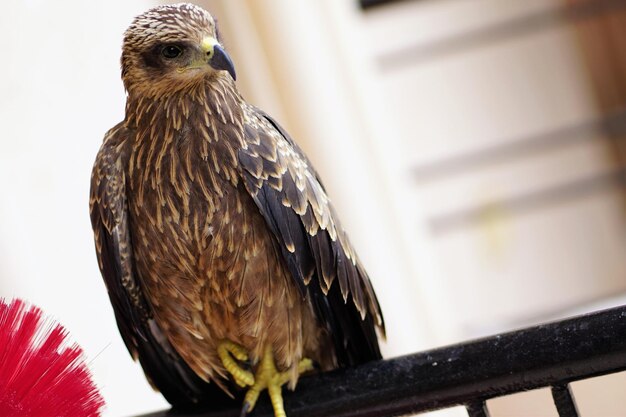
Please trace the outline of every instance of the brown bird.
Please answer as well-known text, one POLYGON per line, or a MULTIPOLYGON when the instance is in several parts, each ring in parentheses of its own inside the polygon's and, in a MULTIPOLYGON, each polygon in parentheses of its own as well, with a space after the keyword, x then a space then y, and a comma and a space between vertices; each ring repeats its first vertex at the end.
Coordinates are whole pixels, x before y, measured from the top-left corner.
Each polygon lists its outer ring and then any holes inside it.
POLYGON ((207 406, 220 407, 246 391, 242 413, 251 411, 261 390, 268 389, 276 416, 284 416, 280 386, 286 383, 293 389, 300 374, 316 366, 322 370, 354 365, 380 358, 377 331, 384 336, 384 322, 373 288, 332 208, 325 191, 311 163, 285 131, 268 115, 244 101, 235 86, 235 68, 220 42, 214 18, 207 11, 190 4, 158 6, 136 17, 125 33, 121 60, 123 81, 127 94, 125 119, 107 133, 92 170, 90 209, 99 263, 123 340, 133 357, 139 360, 148 379, 174 407, 207 406))

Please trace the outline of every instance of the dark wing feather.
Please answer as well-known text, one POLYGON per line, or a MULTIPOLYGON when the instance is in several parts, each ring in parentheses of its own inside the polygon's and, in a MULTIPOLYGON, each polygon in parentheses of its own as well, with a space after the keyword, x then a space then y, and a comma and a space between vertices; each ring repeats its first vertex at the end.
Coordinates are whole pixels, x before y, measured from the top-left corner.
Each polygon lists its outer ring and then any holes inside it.
POLYGON ((239 160, 246 188, 253 198, 275 237, 293 277, 303 294, 309 296, 319 320, 326 326, 333 338, 337 360, 340 366, 353 365, 382 357, 379 350, 376 328, 384 335, 384 323, 378 302, 368 277, 358 260, 343 229, 340 225, 317 174, 304 154, 297 145, 275 121, 258 109, 249 108, 247 124, 245 129, 247 148, 239 150, 239 160), (264 168, 259 172, 259 165, 264 168))
POLYGON ((151 382, 166 398, 174 407, 183 408, 205 404, 213 406, 225 405, 232 401, 223 391, 214 384, 208 384, 198 377, 186 364, 173 348, 159 328, 152 316, 150 308, 145 299, 135 272, 128 223, 124 167, 126 163, 125 147, 128 134, 122 126, 118 125, 107 134, 97 157, 92 174, 90 197, 90 212, 98 260, 113 308, 118 327, 125 344, 134 359, 139 360, 146 375, 151 382))

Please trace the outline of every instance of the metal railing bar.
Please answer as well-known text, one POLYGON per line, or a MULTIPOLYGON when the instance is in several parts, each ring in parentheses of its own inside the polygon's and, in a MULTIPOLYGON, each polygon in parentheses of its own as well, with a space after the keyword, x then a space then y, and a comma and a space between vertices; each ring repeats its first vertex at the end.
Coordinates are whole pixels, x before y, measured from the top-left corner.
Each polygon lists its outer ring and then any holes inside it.
POLYGON ((497 140, 498 144, 463 154, 415 166, 411 171, 415 179, 419 182, 431 181, 454 175, 461 175, 469 170, 483 166, 542 152, 546 150, 582 141, 597 140, 597 136, 606 136, 618 139, 622 136, 626 136, 626 108, 618 111, 606 114, 594 119, 558 128, 542 133, 514 139, 507 139, 497 140))
POLYGON ((570 389, 569 384, 558 384, 551 387, 552 396, 556 407, 560 417, 579 417, 578 410, 570 389))
MULTIPOLYGON (((396 358, 372 362, 356 367, 301 378, 296 391, 284 393, 286 413, 291 416, 310 417, 332 416, 339 417, 357 417, 398 416, 473 403, 478 399, 490 398, 518 392, 626 370, 626 307, 618 307, 599 312, 468 342, 396 358)), ((161 412, 147 415, 143 417, 185 416, 206 417, 223 417, 238 416, 239 409, 226 411, 189 414, 161 412)), ((269 417, 273 413, 264 393, 252 417, 269 417)))
POLYGON ((382 54, 377 57, 378 65, 381 71, 387 72, 407 66, 420 64, 491 43, 498 42, 541 30, 548 29, 556 25, 592 17, 624 8, 626 4, 623 0, 594 0, 596 1, 579 2, 565 6, 558 6, 545 10, 506 20, 478 29, 451 36, 442 40, 428 43, 421 43, 399 48, 382 54))
POLYGON ((478 401, 476 402, 469 403, 466 407, 467 412, 469 417, 490 417, 490 415, 486 405, 486 401, 478 401))

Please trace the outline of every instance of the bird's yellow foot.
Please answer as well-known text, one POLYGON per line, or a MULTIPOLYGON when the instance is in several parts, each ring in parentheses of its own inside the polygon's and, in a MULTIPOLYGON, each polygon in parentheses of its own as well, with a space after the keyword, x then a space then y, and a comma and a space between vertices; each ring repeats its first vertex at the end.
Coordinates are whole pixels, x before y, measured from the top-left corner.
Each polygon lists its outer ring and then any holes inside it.
POLYGON ((255 378, 251 372, 241 367, 237 361, 244 362, 248 360, 248 355, 245 349, 241 346, 227 340, 220 343, 217 348, 218 355, 224 367, 232 376, 234 380, 239 386, 244 387, 255 385, 255 378))
MULTIPOLYGON (((246 393, 243 406, 241 413, 242 417, 248 414, 253 409, 262 390, 267 389, 274 412, 274 417, 286 417, 283 403, 282 392, 282 386, 290 380, 292 376, 291 371, 282 372, 278 372, 275 365, 271 347, 267 346, 265 350, 262 359, 258 366, 255 376, 255 381, 251 388, 246 393)), ((310 359, 306 358, 300 361, 298 365, 298 375, 313 369, 313 364, 310 359)))

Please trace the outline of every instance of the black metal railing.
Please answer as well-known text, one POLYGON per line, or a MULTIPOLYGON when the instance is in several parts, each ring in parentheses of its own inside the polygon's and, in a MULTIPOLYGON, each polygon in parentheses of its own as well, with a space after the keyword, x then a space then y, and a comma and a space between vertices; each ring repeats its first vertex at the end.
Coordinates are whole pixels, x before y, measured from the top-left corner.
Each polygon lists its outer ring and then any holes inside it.
MULTIPOLYGON (((457 406, 465 406, 470 417, 489 416, 486 400, 536 388, 550 387, 556 408, 560 417, 578 417, 578 410, 568 385, 574 381, 626 370, 626 305, 577 317, 401 357, 373 362, 354 368, 302 377, 295 392, 285 392, 285 408, 290 417, 334 416, 339 417, 368 416, 399 416, 457 406)), ((143 417, 185 416, 214 417, 239 416, 239 409, 192 414, 181 414, 166 411, 150 414, 143 417)), ((271 408, 266 396, 262 396, 252 417, 272 416, 271 408)))

